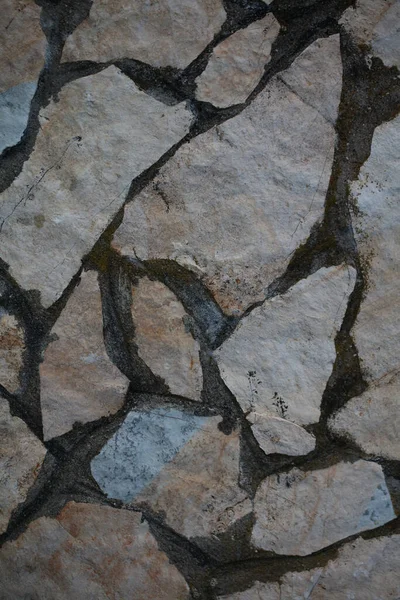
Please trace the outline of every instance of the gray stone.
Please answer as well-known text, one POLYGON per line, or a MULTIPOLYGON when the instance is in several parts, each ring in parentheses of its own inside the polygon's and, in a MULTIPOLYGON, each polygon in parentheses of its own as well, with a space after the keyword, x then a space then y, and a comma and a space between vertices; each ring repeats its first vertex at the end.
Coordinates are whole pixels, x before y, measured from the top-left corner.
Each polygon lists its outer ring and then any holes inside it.
POLYGON ((381 466, 375 463, 360 460, 354 463, 339 463, 327 468, 315 471, 305 472, 295 469, 286 474, 273 475, 263 481, 256 492, 254 503, 256 521, 252 533, 252 542, 255 547, 281 554, 305 556, 350 536, 383 525, 396 517, 381 466))
POLYGON ((0 94, 0 153, 4 148, 16 144, 20 139, 26 127, 29 114, 31 101, 36 89, 36 82, 30 82, 26 83, 22 83, 0 94))
POLYGON ((197 87, 196 94, 197 99, 211 103, 219 107, 225 107, 244 102, 260 80, 264 72, 265 65, 271 60, 271 46, 279 34, 280 26, 274 16, 270 13, 260 20, 252 23, 247 27, 236 32, 216 46, 203 73, 196 80, 197 87))
POLYGON ((102 308, 96 273, 89 272, 82 274, 82 280, 69 299, 62 313, 51 331, 54 341, 49 344, 45 352, 43 361, 40 367, 41 383, 41 402, 43 417, 44 439, 49 439, 69 431, 76 422, 83 423, 97 419, 115 412, 122 406, 127 388, 127 379, 109 360, 104 346, 103 335, 102 308))
POLYGON ((307 454, 315 449, 316 440, 314 436, 310 434, 303 428, 285 419, 268 414, 260 414, 252 411, 247 417, 250 422, 253 433, 261 448, 266 454, 277 453, 293 456, 298 456, 307 454))
POLYGON ((332 370, 336 355, 334 340, 346 310, 348 298, 353 289, 356 275, 354 268, 343 266, 323 268, 307 278, 300 281, 281 296, 274 297, 242 319, 234 332, 215 353, 222 377, 246 413, 268 414, 283 417, 300 425, 310 424, 319 420, 322 395, 332 370))
POLYGON ((390 67, 395 66, 400 70, 400 0, 395 0, 394 4, 387 10, 375 28, 371 46, 373 54, 381 59, 386 66, 390 67))
POLYGON ((130 79, 113 66, 100 73, 74 81, 64 86, 60 93, 58 102, 53 102, 40 113, 40 128, 33 153, 25 163, 22 172, 2 195, 0 211, 0 234, 1 258, 10 265, 10 273, 23 288, 40 290, 43 304, 47 307, 59 297, 70 280, 79 268, 82 256, 87 253, 122 205, 131 180, 154 162, 187 132, 192 117, 182 104, 169 108, 140 91, 130 79))
POLYGON ((23 359, 25 348, 25 339, 24 332, 17 318, 0 307, 0 384, 10 392, 15 393, 20 386, 20 374, 23 364, 23 359))
POLYGON ((80 25, 66 41, 63 56, 64 61, 78 60, 107 61, 123 58, 135 59, 160 67, 168 66, 184 68, 196 58, 219 31, 226 18, 222 0, 170 0, 166 2, 155 0, 148 2, 131 2, 127 3, 123 0, 96 0, 93 4, 88 18, 84 21, 80 25))
POLYGON ((23 598, 61 600, 107 600, 112 599, 181 600, 189 600, 189 590, 184 578, 159 548, 146 523, 141 521, 141 514, 102 506, 69 502, 55 520, 44 516, 31 523, 25 532, 16 540, 5 544, 0 551, 0 575, 2 583, 2 599, 23 598))
MULTIPOLYGON (((283 600, 280 595, 280 587, 278 583, 264 583, 257 581, 252 587, 244 591, 222 596, 217 596, 221 600, 283 600)), ((292 597, 291 600, 295 600, 292 597)))

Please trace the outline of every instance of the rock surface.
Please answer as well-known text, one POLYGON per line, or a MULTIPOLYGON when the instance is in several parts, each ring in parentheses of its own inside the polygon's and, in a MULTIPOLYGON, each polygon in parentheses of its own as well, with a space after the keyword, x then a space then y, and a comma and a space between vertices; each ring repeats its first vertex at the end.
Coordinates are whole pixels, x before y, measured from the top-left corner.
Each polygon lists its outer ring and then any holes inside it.
POLYGON ((0 307, 0 384, 8 391, 12 393, 16 392, 20 386, 20 374, 23 364, 23 356, 25 348, 25 339, 24 332, 20 324, 14 315, 10 314, 0 307))
POLYGON ((236 32, 216 46, 203 73, 196 80, 197 86, 196 95, 197 99, 214 104, 219 107, 225 107, 244 102, 260 80, 264 72, 265 65, 270 61, 272 45, 279 33, 280 25, 273 15, 269 13, 263 19, 253 22, 247 27, 236 32))
POLYGON ((26 127, 29 114, 31 101, 36 89, 36 82, 30 82, 26 83, 22 83, 0 94, 0 153, 7 147, 14 145, 19 141, 26 127))
POLYGON ((287 420, 267 413, 261 414, 252 411, 248 416, 254 436, 262 449, 266 454, 277 453, 293 456, 305 455, 314 450, 316 442, 315 437, 299 426, 287 420))
POLYGON ((339 463, 321 470, 306 472, 294 469, 287 474, 270 476, 262 482, 256 493, 254 504, 256 522, 252 534, 252 542, 255 547, 281 554, 305 556, 350 536, 383 525, 396 517, 381 466, 375 463, 359 460, 353 464, 349 463, 339 463))
POLYGON ((149 600, 187 600, 189 596, 188 586, 176 568, 159 548, 146 523, 141 523, 141 514, 107 507, 69 502, 56 519, 43 517, 31 523, 26 531, 16 541, 6 543, 0 551, 0 569, 3 598, 39 598, 57 600, 103 600, 125 598, 145 598, 149 600))
MULTIPOLYGON (((159 175, 126 207, 124 220, 114 237, 114 246, 126 255, 143 259, 170 258, 190 267, 195 262, 197 272, 202 272, 204 281, 226 313, 242 313, 251 303, 264 299, 268 284, 284 270, 297 246, 306 240, 312 227, 322 216, 335 140, 334 128, 318 111, 300 98, 299 86, 306 79, 300 75, 296 94, 276 77, 254 100, 250 106, 237 116, 211 129, 180 148, 173 158, 161 169, 159 175)), ((321 54, 313 54, 307 66, 307 78, 312 77, 313 68, 317 79, 324 59, 326 71, 325 85, 329 80, 329 87, 314 85, 315 93, 327 98, 340 81, 336 58, 332 59, 332 47, 323 46, 321 54)), ((293 68, 303 70, 303 64, 293 68)), ((340 52, 336 43, 335 52, 340 52)))
POLYGON ((166 3, 161 0, 127 3, 122 0, 95 0, 89 15, 66 41, 62 60, 68 61, 77 60, 108 61, 120 58, 131 58, 159 67, 170 66, 183 69, 196 58, 219 31, 226 17, 222 0, 173 0, 166 3))
POLYGON ((131 180, 154 162, 186 133, 192 116, 181 104, 169 108, 140 91, 133 82, 113 66, 100 73, 74 81, 64 86, 59 95, 59 101, 52 103, 40 113, 41 126, 33 153, 25 163, 22 172, 2 195, 0 213, 0 256, 10 267, 10 272, 22 287, 39 289, 46 307, 56 300, 79 268, 82 256, 87 253, 123 203, 131 180))
POLYGON ((115 412, 122 406, 127 388, 127 378, 113 365, 108 357, 104 345, 103 336, 102 307, 96 272, 87 272, 82 274, 82 280, 69 299, 66 306, 51 332, 55 339, 46 349, 43 362, 40 367, 41 383, 41 402, 43 417, 44 438, 48 439, 63 434, 70 430, 75 422, 85 423, 115 412))
POLYGON ((352 399, 330 420, 330 429, 334 434, 350 438, 367 453, 384 457, 393 460, 400 460, 400 442, 399 438, 400 422, 400 374, 398 370, 397 372, 388 376, 376 384, 372 384, 369 389, 360 396, 352 399))
MULTIPOLYGON (((221 600, 282 600, 280 594, 280 587, 278 583, 264 583, 257 581, 252 587, 244 591, 222 596, 217 596, 221 600)), ((291 600, 295 600, 292 597, 291 600)))
MULTIPOLYGON (((335 336, 341 325, 347 306, 347 302, 355 284, 355 273, 354 268, 343 266, 323 268, 307 278, 300 281, 283 295, 272 298, 243 318, 234 332, 215 353, 222 377, 245 412, 263 414, 267 413, 282 417, 301 425, 318 422, 320 414, 320 403, 336 357, 335 336)), ((293 431, 294 440, 297 434, 293 431)))
POLYGON ((193 338, 185 326, 185 310, 175 295, 162 283, 144 277, 139 280, 137 286, 133 288, 132 313, 135 330, 135 341, 138 347, 139 355, 155 374, 163 378, 168 386, 172 394, 183 396, 199 401, 202 388, 202 373, 199 356, 200 345, 193 338))
POLYGON ((367 278, 367 289, 354 328, 354 337, 364 374, 368 381, 373 382, 399 368, 400 334, 400 321, 398 317, 400 308, 400 279, 398 275, 400 264, 400 206, 399 201, 400 173, 397 167, 400 159, 400 116, 393 120, 383 124, 376 129, 373 137, 370 156, 361 169, 358 180, 350 184, 355 206, 353 217, 354 230, 367 278))
POLYGON ((219 417, 195 417, 171 408, 140 412, 132 410, 119 430, 91 463, 92 474, 104 492, 110 497, 121 499, 125 502, 144 502, 155 511, 165 513, 166 523, 178 532, 190 538, 206 536, 223 532, 238 519, 251 512, 252 507, 246 493, 238 487, 240 446, 238 431, 226 436, 218 429, 219 417))
POLYGON ((25 500, 27 493, 34 482, 40 469, 46 453, 46 449, 20 418, 11 416, 7 401, 0 396, 0 521, 0 534, 7 529, 8 522, 12 512, 19 504, 25 500))

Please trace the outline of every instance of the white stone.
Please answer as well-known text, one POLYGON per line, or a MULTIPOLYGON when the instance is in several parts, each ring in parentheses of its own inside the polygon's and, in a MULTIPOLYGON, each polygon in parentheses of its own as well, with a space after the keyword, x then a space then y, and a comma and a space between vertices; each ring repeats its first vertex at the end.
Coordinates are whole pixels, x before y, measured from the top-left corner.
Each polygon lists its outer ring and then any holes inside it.
POLYGON ((400 159, 400 117, 385 123, 375 130, 372 143, 370 156, 361 168, 358 180, 350 184, 355 206, 353 221, 356 238, 366 274, 367 281, 366 292, 353 331, 363 371, 367 380, 373 382, 398 369, 400 365, 399 357, 400 349, 400 279, 398 275, 400 267, 400 206, 399 202, 400 174, 398 167, 400 159))
POLYGON ((47 451, 42 444, 21 419, 11 416, 7 401, 0 397, 0 437, 1 441, 0 448, 0 534, 7 529, 8 522, 12 512, 18 505, 25 500, 28 491, 35 481, 47 451))
POLYGON ((386 66, 390 67, 395 66, 400 70, 400 0, 395 0, 394 4, 387 10, 375 28, 371 46, 373 54, 381 59, 386 66))
POLYGON ((343 539, 364 531, 378 527, 396 518, 381 466, 375 463, 359 460, 353 464, 349 463, 339 463, 321 470, 306 472, 294 469, 287 474, 273 475, 264 480, 257 490, 254 502, 255 516, 256 521, 252 533, 252 542, 255 547, 281 554, 305 556, 343 539))
MULTIPOLYGON (((114 237, 114 246, 126 255, 143 259, 168 258, 179 262, 183 256, 187 264, 195 263, 197 272, 202 272, 204 281, 226 313, 241 313, 252 303, 265 298, 267 286, 283 272, 296 248, 307 239, 313 225, 322 218, 326 191, 328 186, 335 141, 334 128, 320 113, 288 88, 282 81, 275 78, 240 115, 215 127, 184 145, 162 169, 152 184, 148 186, 126 207, 124 220, 114 237)), ((335 87, 338 76, 337 61, 322 47, 330 88, 335 87)), ((322 57, 314 54, 316 78, 320 70, 322 57)))
POLYGON ((279 33, 280 25, 271 13, 260 20, 252 23, 247 27, 236 32, 216 46, 203 73, 196 80, 197 87, 196 94, 197 99, 211 103, 219 107, 225 107, 244 102, 260 80, 264 72, 265 65, 270 61, 272 45, 279 33))
POLYGON ((103 335, 102 308, 96 273, 89 272, 82 274, 82 280, 71 296, 51 332, 55 339, 47 347, 40 367, 41 383, 41 402, 43 417, 44 439, 48 439, 62 434, 70 430, 75 422, 85 423, 116 412, 123 404, 127 387, 127 378, 113 365, 108 357, 104 346, 103 335))
POLYGON ((398 370, 395 374, 391 374, 376 384, 371 384, 370 388, 360 396, 352 399, 329 421, 330 430, 335 434, 351 438, 357 444, 368 454, 381 456, 393 460, 400 460, 400 441, 399 437, 400 425, 400 375, 398 370))
POLYGON ((336 355, 334 340, 346 310, 348 298, 353 289, 356 275, 354 268, 343 265, 337 267, 323 268, 307 278, 300 281, 281 296, 277 296, 269 300, 242 319, 234 332, 215 353, 222 377, 245 412, 262 414, 268 412, 302 425, 319 421, 321 398, 332 370, 336 355))
POLYGON ((159 0, 148 2, 126 2, 122 0, 95 0, 88 18, 84 20, 66 41, 63 56, 64 61, 80 60, 109 61, 124 58, 136 59, 159 67, 170 66, 180 68, 184 68, 196 58, 219 31, 226 18, 222 0, 170 0, 166 2, 159 0))
POLYGON ((160 550, 146 523, 141 521, 141 514, 98 505, 69 502, 56 519, 42 517, 31 523, 25 532, 16 540, 5 544, 0 551, 0 574, 3 598, 38 598, 52 600, 105 600, 112 599, 189 600, 189 589, 183 577, 174 565, 170 563, 165 553, 160 550))
POLYGON ((2 195, 0 211, 0 256, 10 267, 10 273, 23 288, 40 290, 43 304, 47 307, 58 298, 72 277, 79 268, 82 256, 87 253, 123 203, 132 179, 152 164, 187 132, 192 117, 182 104, 168 107, 140 91, 130 79, 113 66, 97 74, 82 78, 64 86, 59 95, 59 99, 40 112, 40 127, 34 151, 24 165, 22 172, 2 195))
POLYGON ((277 453, 293 456, 298 456, 307 454, 315 449, 316 440, 314 436, 310 434, 303 428, 285 419, 268 414, 261 414, 253 412, 248 415, 248 419, 251 423, 251 427, 254 435, 260 446, 266 454, 277 453))
POLYGON ((137 285, 133 288, 132 307, 132 313, 135 330, 135 341, 138 347, 138 354, 155 374, 163 378, 168 386, 172 394, 183 396, 199 401, 202 389, 202 371, 199 356, 200 347, 185 327, 185 310, 173 292, 163 284, 145 277, 140 279, 137 285))
POLYGON ((16 392, 20 386, 20 374, 23 364, 23 357, 25 349, 25 339, 24 332, 20 324, 14 315, 10 314, 0 307, 0 384, 8 391, 12 393, 16 392))

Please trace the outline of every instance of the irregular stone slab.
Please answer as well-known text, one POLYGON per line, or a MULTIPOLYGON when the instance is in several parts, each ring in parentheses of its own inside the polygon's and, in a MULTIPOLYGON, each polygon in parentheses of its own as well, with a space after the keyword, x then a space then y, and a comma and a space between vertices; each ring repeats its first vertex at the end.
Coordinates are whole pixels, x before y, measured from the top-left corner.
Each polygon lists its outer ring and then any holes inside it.
POLYGON ((197 57, 220 29, 226 17, 221 0, 175 0, 166 3, 161 0, 149 2, 133 2, 127 3, 122 0, 96 0, 93 4, 88 18, 84 21, 80 25, 66 41, 62 60, 68 61, 77 60, 108 61, 123 58, 130 58, 146 62, 158 67, 171 66, 183 69, 197 57))
POLYGON ((231 524, 251 511, 252 505, 246 494, 238 487, 239 467, 239 435, 237 431, 227 436, 218 430, 219 417, 195 417, 171 408, 142 411, 132 411, 116 434, 109 441, 91 464, 92 473, 102 490, 110 497, 121 499, 125 502, 144 502, 154 510, 164 512, 166 523, 180 533, 190 538, 220 533, 226 530, 231 524))
POLYGON ((20 324, 14 315, 10 314, 0 307, 0 384, 10 392, 15 393, 20 386, 20 374, 23 364, 23 356, 25 348, 25 339, 24 332, 20 324))
POLYGON ((400 117, 397 118, 376 128, 373 137, 370 156, 361 168, 358 180, 351 184, 351 190, 355 207, 353 214, 353 225, 358 246, 367 276, 367 289, 353 331, 354 337, 365 378, 372 383, 399 368, 400 338, 400 321, 398 317, 400 308, 400 279, 398 275, 400 267, 400 206, 399 201, 400 175, 398 167, 400 156, 400 117))
POLYGON ((18 143, 26 127, 30 109, 30 104, 36 89, 36 82, 30 82, 28 83, 22 83, 0 94, 0 153, 5 148, 18 143))
POLYGON ((141 522, 141 514, 102 506, 69 502, 56 519, 43 517, 31 523, 26 531, 15 541, 6 543, 0 551, 0 571, 4 598, 46 598, 54 600, 105 600, 121 598, 145 598, 149 600, 188 600, 189 592, 187 584, 175 566, 170 563, 167 556, 159 548, 146 523, 141 522))
MULTIPOLYGON (((124 221, 114 236, 114 244, 123 254, 143 259, 170 258, 192 269, 193 263, 223 309, 228 313, 242 313, 251 303, 265 299, 267 286, 283 272, 296 248, 307 239, 312 226, 322 217, 326 190, 328 186, 335 141, 334 129, 318 111, 275 77, 267 88, 239 115, 215 127, 184 145, 160 171, 159 175, 126 207, 124 221)), ((313 55, 317 78, 324 57, 329 89, 335 88, 338 75, 336 63, 323 47, 324 56, 313 55)))
POLYGON ((330 420, 329 425, 331 432, 337 435, 349 437, 365 452, 373 455, 377 455, 394 460, 400 460, 400 441, 399 437, 400 425, 400 373, 387 376, 383 381, 371 385, 369 389, 360 396, 352 399, 330 420))
POLYGON ((248 416, 248 420, 252 423, 251 427, 254 435, 260 446, 266 454, 277 453, 293 456, 305 455, 314 450, 316 442, 315 437, 299 426, 285 419, 270 415, 251 412, 248 416))
POLYGON ((192 116, 181 104, 170 108, 140 91, 131 80, 113 66, 100 73, 77 80, 64 86, 60 93, 58 102, 53 102, 39 114, 41 126, 33 153, 25 163, 22 172, 2 195, 0 211, 0 236, 1 258, 10 265, 10 272, 22 287, 41 290, 43 305, 48 306, 59 297, 69 281, 79 268, 82 256, 87 253, 123 203, 132 178, 138 175, 155 161, 185 134, 192 116))
POLYGON ((137 285, 133 290, 132 307, 132 314, 135 327, 135 341, 138 347, 139 355, 155 374, 163 378, 170 389, 171 393, 197 400, 201 399, 200 395, 202 390, 202 372, 199 356, 200 345, 193 338, 185 326, 185 311, 182 305, 175 295, 162 283, 145 278, 140 279, 137 285))
POLYGON ((36 478, 45 456, 47 450, 21 419, 11 416, 6 400, 0 397, 0 437, 1 441, 0 448, 0 534, 7 529, 8 522, 12 512, 19 504, 24 501, 29 490, 36 478))
POLYGON ((289 69, 282 72, 279 76, 290 89, 300 96, 302 100, 315 108, 330 122, 334 125, 337 119, 341 93, 342 81, 342 67, 340 47, 340 34, 317 40, 313 43, 299 56, 295 60, 289 69), (329 57, 329 68, 327 68, 327 57, 329 57))
POLYGON ((354 287, 356 275, 354 268, 343 266, 323 268, 295 285, 283 295, 272 298, 243 318, 234 332, 215 353, 222 377, 246 413, 263 413, 268 412, 302 425, 319 421, 321 398, 332 370, 336 355, 334 340, 345 313, 348 299, 354 287))
POLYGON ((197 86, 196 95, 197 99, 211 103, 219 107, 225 107, 244 102, 260 80, 264 72, 265 65, 270 61, 272 45, 279 33, 280 25, 272 14, 268 14, 262 19, 252 23, 247 27, 236 32, 215 47, 204 72, 196 80, 197 86))
POLYGON ((281 600, 280 591, 280 587, 278 583, 264 583, 257 581, 252 587, 244 591, 222 596, 217 596, 222 600, 281 600))
POLYGON ((256 521, 252 533, 252 543, 258 548, 283 554, 304 556, 360 532, 378 527, 396 518, 381 466, 375 463, 359 460, 353 464, 349 463, 340 463, 321 470, 306 472, 294 469, 285 475, 272 475, 262 482, 256 493, 254 504, 256 521))
POLYGON ((103 333, 102 308, 96 272, 82 273, 82 280, 71 296, 51 332, 55 339, 46 349, 43 362, 40 367, 41 383, 41 402, 43 417, 44 440, 66 433, 76 422, 85 423, 116 412, 123 404, 127 386, 127 379, 109 360, 104 346, 103 333))
POLYGON ((400 70, 400 37, 399 33, 400 29, 400 1, 396 0, 392 6, 387 10, 375 28, 371 46, 373 54, 381 59, 387 67, 395 66, 400 70))

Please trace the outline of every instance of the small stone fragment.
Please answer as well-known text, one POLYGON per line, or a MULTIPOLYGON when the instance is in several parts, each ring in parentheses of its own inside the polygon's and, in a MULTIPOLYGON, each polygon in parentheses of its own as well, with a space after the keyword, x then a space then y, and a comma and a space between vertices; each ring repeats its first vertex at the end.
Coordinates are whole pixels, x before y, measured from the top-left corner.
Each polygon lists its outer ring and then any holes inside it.
POLYGON ((277 453, 293 456, 298 456, 305 455, 314 450, 316 442, 315 437, 299 426, 285 419, 268 414, 260 414, 252 412, 247 417, 251 424, 252 431, 261 448, 266 454, 277 453))
MULTIPOLYGON (((252 587, 244 591, 222 596, 217 596, 221 600, 283 600, 280 595, 280 587, 278 583, 264 583, 257 581, 252 587)), ((292 597, 291 600, 295 600, 292 597)))
POLYGON ((124 58, 139 60, 157 67, 171 66, 183 69, 199 55, 220 29, 226 18, 222 0, 174 0, 167 2, 156 0, 149 2, 126 2, 122 0, 96 0, 93 4, 88 18, 84 20, 66 41, 63 56, 63 61, 82 60, 90 60, 98 62, 104 62, 124 58))
POLYGON ((146 523, 141 521, 141 514, 98 505, 69 502, 56 519, 42 517, 30 524, 27 530, 15 541, 7 542, 0 551, 0 572, 3 598, 39 598, 55 600, 107 600, 113 599, 188 600, 189 590, 184 578, 159 548, 146 523))
POLYGON ((109 360, 104 346, 103 335, 102 308, 96 273, 88 272, 82 274, 82 280, 71 296, 51 332, 55 340, 48 345, 40 368, 41 382, 41 400, 44 435, 45 440, 66 433, 77 422, 83 423, 97 419, 115 412, 122 406, 127 388, 127 379, 109 360))
POLYGON ((226 384, 236 397, 243 410, 251 415, 268 412, 302 425, 319 421, 321 398, 332 370, 336 355, 334 340, 345 313, 349 296, 353 290, 356 274, 354 268, 343 265, 337 267, 323 268, 307 278, 300 281, 281 296, 272 298, 243 318, 234 332, 215 353, 221 374, 226 384))
POLYGON ((8 391, 12 393, 16 392, 20 386, 20 374, 23 364, 23 355, 25 348, 25 339, 24 332, 18 321, 14 315, 10 314, 0 307, 0 384, 8 391))
POLYGON ((155 511, 165 513, 166 523, 184 536, 191 538, 221 533, 237 520, 251 512, 252 505, 246 494, 238 487, 239 467, 239 435, 237 431, 227 436, 218 430, 219 417, 195 417, 171 408, 148 411, 132 411, 116 434, 107 443, 91 464, 92 473, 101 488, 109 497, 121 499, 125 502, 144 502, 155 511))
POLYGON ((183 396, 196 400, 201 400, 202 382, 202 372, 199 356, 200 347, 198 343, 186 329, 184 320, 186 315, 184 308, 175 295, 162 283, 144 277, 140 279, 137 285, 133 290, 132 313, 135 329, 135 341, 138 347, 139 355, 154 373, 164 379, 172 394, 183 396))
POLYGON ((153 163, 187 132, 192 114, 181 105, 168 107, 138 90, 134 83, 112 65, 100 73, 76 80, 64 86, 60 92, 58 102, 53 102, 40 113, 40 127, 34 151, 24 165, 22 172, 2 195, 0 209, 0 256, 10 267, 10 273, 24 289, 40 289, 43 304, 47 307, 57 299, 79 268, 82 256, 87 253, 123 203, 132 179, 153 163))
POLYGON ((285 475, 273 475, 264 480, 256 492, 254 503, 256 521, 252 533, 252 542, 255 547, 281 554, 305 556, 350 536, 382 525, 396 518, 381 466, 375 463, 360 460, 354 463, 340 463, 321 470, 306 472, 294 469, 285 475))
POLYGON ((400 116, 393 120, 385 123, 375 129, 370 156, 361 168, 358 180, 350 184, 355 206, 353 213, 353 226, 358 246, 367 276, 366 292, 353 330, 354 338, 358 351, 364 375, 369 382, 376 382, 399 368, 400 338, 400 279, 398 275, 400 267, 400 205, 399 201, 400 173, 398 166, 400 159, 400 116))
POLYGON ((393 460, 400 460, 400 441, 399 437, 400 425, 400 375, 398 370, 396 373, 388 375, 384 380, 371 385, 368 390, 358 397, 351 399, 329 422, 331 432, 337 435, 349 437, 368 454, 377 455, 393 460))
MULTIPOLYGON (((335 142, 335 129, 317 110, 301 99, 300 92, 294 93, 279 78, 274 78, 249 106, 237 116, 211 129, 181 147, 165 166, 161 168, 158 176, 126 207, 124 220, 114 237, 114 246, 125 255, 142 259, 165 258, 196 265, 196 269, 226 314, 240 314, 253 303, 264 299, 268 285, 283 272, 296 248, 307 239, 311 229, 323 216, 325 195, 328 186, 335 142)), ((334 90, 340 83, 336 54, 340 53, 338 41, 330 46, 321 46, 321 55, 313 53, 310 59, 318 77, 324 60, 326 73, 323 80, 334 90)), ((311 77, 312 66, 308 64, 307 77, 311 77)), ((315 93, 321 94, 320 86, 314 86, 315 93)))
POLYGON ((37 476, 46 454, 46 449, 22 420, 17 417, 12 417, 9 410, 7 401, 0 397, 0 517, 0 534, 7 529, 8 522, 12 512, 20 503, 24 501, 29 490, 37 476))
POLYGON ((199 100, 209 102, 219 107, 225 107, 244 102, 260 80, 264 72, 265 65, 270 61, 272 45, 279 33, 280 25, 271 13, 260 20, 252 23, 247 27, 236 32, 215 47, 205 70, 196 80, 197 86, 196 96, 199 100))

